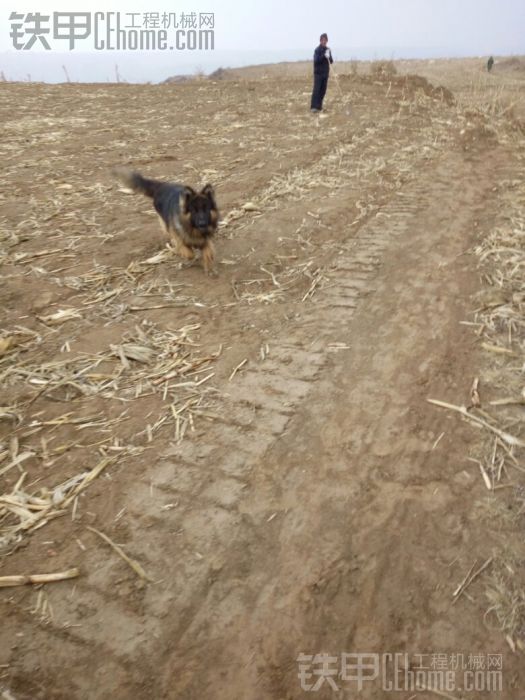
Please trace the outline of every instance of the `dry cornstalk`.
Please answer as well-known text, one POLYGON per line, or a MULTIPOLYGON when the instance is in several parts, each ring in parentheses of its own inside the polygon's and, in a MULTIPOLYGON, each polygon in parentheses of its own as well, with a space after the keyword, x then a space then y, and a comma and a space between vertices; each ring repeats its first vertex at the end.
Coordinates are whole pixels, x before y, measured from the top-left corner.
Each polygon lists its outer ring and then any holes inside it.
POLYGON ((436 440, 433 445, 431 449, 431 450, 435 450, 442 438, 444 437, 445 433, 446 432, 442 432, 436 440))
POLYGON ((467 575, 462 582, 457 588, 454 592, 453 596, 454 600, 453 602, 454 604, 465 591, 482 572, 492 563, 493 559, 491 556, 474 574, 470 575, 475 564, 472 566, 467 575))
POLYGON ((488 473, 483 464, 479 460, 469 457, 468 460, 478 465, 483 479, 486 487, 489 490, 493 491, 493 485, 491 481, 488 473))
POLYGON ((232 380, 238 371, 249 361, 246 357, 242 362, 237 365, 232 372, 229 378, 229 381, 233 381, 232 380))
POLYGON ((91 471, 86 473, 82 480, 69 497, 64 501, 63 505, 68 506, 78 495, 81 492, 108 466, 116 461, 118 457, 104 457, 91 471))
POLYGON ((470 414, 465 406, 458 406, 437 400, 427 399, 427 402, 437 406, 455 411, 477 424, 488 429, 498 436, 506 443, 511 446, 516 446, 525 447, 525 442, 518 438, 489 424, 488 422, 474 415, 470 414))
POLYGON ((498 354, 502 354, 506 355, 515 356, 516 354, 514 351, 504 347, 493 345, 484 342, 480 345, 486 350, 498 354))
POLYGON ((78 568, 73 568, 64 572, 49 574, 23 575, 4 576, 0 578, 0 588, 18 586, 29 584, 42 584, 60 581, 78 577, 80 573, 78 568))
POLYGON ((88 525, 87 529, 95 533, 110 546, 135 572, 141 579, 152 583, 153 581, 146 573, 140 564, 126 555, 120 546, 113 542, 108 536, 96 529, 88 525))
POLYGON ((7 465, 0 470, 0 476, 1 476, 8 471, 16 466, 18 466, 31 457, 34 456, 34 452, 26 452, 21 454, 16 457, 7 465))
POLYGON ((477 376, 473 381, 471 389, 471 407, 477 407, 481 406, 481 402, 479 392, 479 379, 477 376))
POLYGON ((502 406, 521 405, 525 405, 525 398, 506 398, 504 399, 499 399, 489 402, 489 405, 494 406, 502 406))

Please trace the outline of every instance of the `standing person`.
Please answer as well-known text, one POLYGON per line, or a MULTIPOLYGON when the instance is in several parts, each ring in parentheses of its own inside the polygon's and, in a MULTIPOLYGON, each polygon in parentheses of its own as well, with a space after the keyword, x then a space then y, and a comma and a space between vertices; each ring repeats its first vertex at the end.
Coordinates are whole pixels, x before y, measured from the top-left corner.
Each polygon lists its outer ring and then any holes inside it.
POLYGON ((333 62, 331 51, 327 45, 328 41, 327 33, 323 33, 320 37, 320 45, 315 49, 313 62, 314 66, 314 82, 311 103, 311 110, 314 114, 322 110, 323 99, 326 93, 330 69, 330 66, 333 62))

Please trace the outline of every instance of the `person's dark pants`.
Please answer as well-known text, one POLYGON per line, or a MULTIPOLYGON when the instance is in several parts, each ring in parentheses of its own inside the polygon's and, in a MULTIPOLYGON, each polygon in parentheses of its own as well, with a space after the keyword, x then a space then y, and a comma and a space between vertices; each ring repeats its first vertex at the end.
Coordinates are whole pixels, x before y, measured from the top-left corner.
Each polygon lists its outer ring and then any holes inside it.
POLYGON ((314 74, 314 83, 311 102, 311 109, 316 109, 321 110, 323 101, 327 90, 328 80, 328 75, 324 75, 314 74))

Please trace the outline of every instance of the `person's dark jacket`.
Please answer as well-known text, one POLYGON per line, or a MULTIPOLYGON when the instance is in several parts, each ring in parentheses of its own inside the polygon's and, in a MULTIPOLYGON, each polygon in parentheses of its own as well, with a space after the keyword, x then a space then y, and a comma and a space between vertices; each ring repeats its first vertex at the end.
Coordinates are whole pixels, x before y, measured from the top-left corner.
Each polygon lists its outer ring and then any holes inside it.
POLYGON ((314 74, 319 75, 324 77, 328 77, 330 68, 330 64, 332 64, 333 60, 330 49, 326 46, 320 45, 314 50, 314 74), (324 56, 327 49, 330 53, 329 60, 324 56))

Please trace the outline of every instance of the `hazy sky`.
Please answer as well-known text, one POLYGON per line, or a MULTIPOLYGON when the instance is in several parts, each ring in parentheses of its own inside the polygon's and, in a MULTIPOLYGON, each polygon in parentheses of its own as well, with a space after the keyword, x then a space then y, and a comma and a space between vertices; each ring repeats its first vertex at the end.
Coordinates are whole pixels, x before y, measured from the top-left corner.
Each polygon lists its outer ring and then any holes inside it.
MULTIPOLYGON (((222 65, 234 65, 275 60, 310 58, 320 32, 327 31, 335 58, 351 58, 454 56, 525 53, 525 0, 333 0, 326 2, 315 0, 184 0, 168 3, 164 0, 116 0, 109 6, 84 0, 47 0, 26 4, 19 1, 1 13, 0 52, 0 68, 9 77, 20 79, 31 73, 34 79, 64 79, 55 76, 57 65, 66 62, 75 79, 106 79, 109 68, 118 60, 120 70, 130 80, 159 80, 166 76, 158 75, 161 64, 168 74, 190 71, 201 65, 205 70, 222 65), (36 9, 41 13, 66 12, 120 12, 123 25, 129 22, 124 13, 142 13, 135 21, 139 23, 146 12, 215 13, 215 50, 203 52, 185 50, 167 51, 162 55, 146 52, 124 55, 109 51, 94 51, 90 66, 79 54, 93 49, 92 37, 78 42, 76 48, 65 57, 58 54, 68 49, 67 42, 47 35, 52 51, 41 50, 39 42, 28 50, 16 50, 12 47, 10 12, 28 13, 36 9)), ((174 29, 168 29, 168 37, 172 38, 174 29)))

